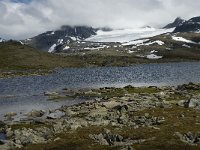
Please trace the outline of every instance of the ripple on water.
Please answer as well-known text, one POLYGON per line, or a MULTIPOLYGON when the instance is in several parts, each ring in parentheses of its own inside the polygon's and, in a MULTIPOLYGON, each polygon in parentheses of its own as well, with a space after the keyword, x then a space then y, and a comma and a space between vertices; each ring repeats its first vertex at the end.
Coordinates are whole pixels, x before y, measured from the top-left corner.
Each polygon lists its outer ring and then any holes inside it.
POLYGON ((87 68, 72 68, 57 70, 57 73, 52 74, 44 76, 21 77, 9 79, 0 79, 0 120, 5 113, 13 111, 24 112, 31 111, 31 109, 43 109, 45 110, 52 107, 54 108, 58 107, 62 105, 69 105, 80 102, 78 101, 62 101, 58 103, 52 102, 47 101, 43 94, 46 91, 55 91, 60 90, 64 88, 96 88, 100 87, 111 86, 120 87, 128 85, 139 86, 150 86, 171 85, 175 85, 187 83, 192 82, 200 82, 200 62, 186 62, 182 63, 178 63, 156 64, 147 64, 139 65, 131 67, 121 67, 87 68))

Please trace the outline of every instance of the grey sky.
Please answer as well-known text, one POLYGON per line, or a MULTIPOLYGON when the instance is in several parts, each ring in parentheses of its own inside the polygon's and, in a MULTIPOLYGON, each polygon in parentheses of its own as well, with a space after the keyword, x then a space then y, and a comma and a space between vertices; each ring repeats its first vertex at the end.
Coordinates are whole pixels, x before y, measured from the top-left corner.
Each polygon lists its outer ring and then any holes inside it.
POLYGON ((21 39, 28 38, 48 30, 53 30, 60 27, 62 25, 87 25, 97 27, 101 27, 108 26, 114 28, 124 28, 128 27, 131 28, 140 27, 148 25, 158 27, 160 27, 174 20, 178 16, 183 18, 188 19, 192 17, 200 15, 200 0, 33 0, 29 3, 15 3, 8 0, 0 0, 0 37, 7 38, 21 39))

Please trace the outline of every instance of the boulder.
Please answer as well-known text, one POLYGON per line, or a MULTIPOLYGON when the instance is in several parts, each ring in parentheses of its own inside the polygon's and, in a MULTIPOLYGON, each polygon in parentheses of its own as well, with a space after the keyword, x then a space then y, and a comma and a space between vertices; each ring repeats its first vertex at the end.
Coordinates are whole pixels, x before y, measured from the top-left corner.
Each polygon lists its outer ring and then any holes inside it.
POLYGON ((192 100, 191 98, 188 104, 189 109, 190 108, 194 108, 200 106, 200 99, 196 98, 192 98, 192 100))
POLYGON ((10 113, 6 113, 4 116, 4 117, 11 118, 17 115, 17 113, 13 112, 8 112, 10 113))
POLYGON ((179 137, 182 142, 192 145, 196 145, 200 144, 200 132, 196 133, 187 132, 189 133, 182 134, 178 132, 176 132, 175 135, 179 137))
POLYGON ((96 135, 89 135, 90 138, 93 139, 93 140, 101 145, 108 145, 112 146, 110 145, 115 145, 116 142, 123 142, 123 139, 125 139, 121 136, 116 134, 116 135, 111 133, 110 130, 104 129, 104 132, 96 135))
POLYGON ((115 101, 111 101, 107 102, 102 102, 102 106, 106 107, 107 109, 111 109, 119 105, 120 105, 120 103, 115 101))
POLYGON ((45 111, 41 110, 32 110, 32 111, 27 113, 26 115, 25 113, 26 116, 35 118, 40 117, 42 117, 45 113, 45 111))
POLYGON ((56 111, 47 115, 47 119, 58 119, 64 116, 65 114, 65 113, 59 110, 56 110, 56 111))
POLYGON ((11 128, 7 128, 6 131, 6 136, 7 138, 11 138, 14 134, 14 133, 11 128))
POLYGON ((93 117, 103 117, 107 115, 108 111, 105 107, 99 107, 101 108, 91 110, 88 116, 93 117))
POLYGON ((60 94, 56 92, 50 92, 48 91, 43 93, 45 94, 43 95, 48 96, 58 96, 60 94))
POLYGON ((181 100, 176 104, 179 106, 181 106, 187 108, 195 108, 200 106, 200 98, 196 97, 197 98, 192 98, 189 100, 181 100))

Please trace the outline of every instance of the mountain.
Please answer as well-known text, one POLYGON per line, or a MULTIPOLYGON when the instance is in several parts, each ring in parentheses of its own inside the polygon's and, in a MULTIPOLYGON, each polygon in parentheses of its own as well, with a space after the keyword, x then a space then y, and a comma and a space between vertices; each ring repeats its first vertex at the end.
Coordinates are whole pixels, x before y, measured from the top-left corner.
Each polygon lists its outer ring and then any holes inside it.
POLYGON ((175 19, 174 22, 169 24, 164 27, 166 29, 173 28, 177 27, 181 25, 186 21, 179 17, 175 19))
POLYGON ((175 28, 174 32, 199 32, 200 30, 200 16, 192 18, 187 21, 186 21, 179 26, 175 28))
POLYGON ((43 33, 39 35, 29 39, 27 39, 23 41, 22 42, 37 49, 39 49, 45 51, 52 52, 56 51, 56 48, 65 43, 70 43, 76 41, 83 40, 93 35, 96 35, 96 31, 98 30, 91 27, 83 26, 73 26, 75 27, 69 26, 62 26, 59 30, 53 31, 49 31, 45 33, 43 33))

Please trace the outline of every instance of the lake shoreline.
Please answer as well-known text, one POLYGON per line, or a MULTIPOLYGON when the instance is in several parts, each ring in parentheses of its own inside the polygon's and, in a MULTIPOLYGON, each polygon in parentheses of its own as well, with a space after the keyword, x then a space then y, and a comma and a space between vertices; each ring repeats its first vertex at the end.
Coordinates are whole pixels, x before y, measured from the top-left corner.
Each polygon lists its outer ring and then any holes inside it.
POLYGON ((156 60, 153 62, 139 62, 131 64, 124 65, 118 65, 120 64, 115 65, 113 64, 104 66, 100 65, 90 65, 80 66, 62 67, 58 67, 46 69, 42 68, 36 69, 19 69, 15 70, 11 69, 0 69, 0 79, 13 78, 21 77, 36 76, 45 76, 50 74, 55 73, 60 69, 76 69, 99 68, 116 67, 122 67, 120 68, 127 67, 134 67, 139 65, 143 65, 160 64, 183 63, 189 63, 196 62, 200 62, 200 60, 189 60, 185 59, 187 60, 163 60, 156 60))
MULTIPOLYGON (((11 122, 9 123, 1 122, 2 126, 5 126, 0 130, 8 137, 4 144, 0 146, 0 148, 22 148, 30 150, 35 149, 40 149, 44 148, 49 149, 53 147, 58 149, 63 148, 64 145, 75 149, 79 144, 79 148, 86 149, 106 149, 144 149, 150 146, 154 148, 158 148, 161 146, 165 146, 166 148, 173 147, 177 149, 183 148, 194 149, 200 148, 199 134, 200 118, 200 84, 189 83, 183 85, 158 87, 154 86, 138 88, 140 87, 127 86, 123 88, 111 88, 111 87, 95 89, 90 89, 83 91, 73 91, 76 96, 90 97, 92 100, 69 106, 63 106, 55 110, 49 110, 48 114, 43 118, 44 113, 43 110, 32 111, 27 114, 28 118, 15 123, 11 122), (189 135, 190 139, 187 138, 189 135)), ((53 97, 59 97, 59 93, 54 92, 50 93, 46 93, 46 96, 53 97)), ((6 117, 15 117, 14 113, 6 114, 6 117)))

